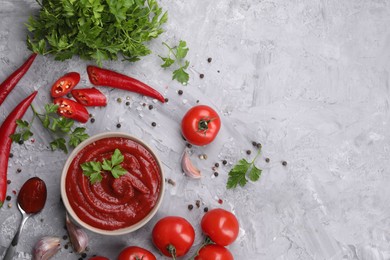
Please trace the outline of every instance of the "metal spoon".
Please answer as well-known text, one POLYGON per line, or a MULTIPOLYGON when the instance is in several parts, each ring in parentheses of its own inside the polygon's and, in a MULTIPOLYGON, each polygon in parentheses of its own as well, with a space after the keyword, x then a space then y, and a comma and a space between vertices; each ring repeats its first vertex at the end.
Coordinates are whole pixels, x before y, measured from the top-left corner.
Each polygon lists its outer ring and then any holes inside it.
POLYGON ((21 232, 28 218, 35 214, 29 214, 24 211, 21 207, 19 203, 18 202, 17 206, 22 215, 22 220, 18 230, 13 239, 10 246, 8 248, 6 252, 6 254, 3 260, 12 260, 15 254, 21 232))
POLYGON ((6 252, 6 254, 3 260, 12 260, 14 257, 21 233, 24 226, 28 218, 40 212, 43 208, 45 204, 47 195, 46 185, 45 185, 44 181, 37 177, 33 177, 26 181, 21 188, 18 195, 18 202, 17 206, 22 215, 22 220, 18 230, 6 252))

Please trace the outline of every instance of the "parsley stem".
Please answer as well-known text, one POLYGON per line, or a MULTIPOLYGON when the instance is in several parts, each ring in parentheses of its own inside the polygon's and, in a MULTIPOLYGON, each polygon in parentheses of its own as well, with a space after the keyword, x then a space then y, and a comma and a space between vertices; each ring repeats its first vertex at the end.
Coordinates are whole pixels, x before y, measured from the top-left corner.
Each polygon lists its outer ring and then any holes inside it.
POLYGON ((252 159, 251 165, 254 165, 254 163, 258 157, 261 153, 261 147, 260 147, 256 155, 253 160, 252 159))

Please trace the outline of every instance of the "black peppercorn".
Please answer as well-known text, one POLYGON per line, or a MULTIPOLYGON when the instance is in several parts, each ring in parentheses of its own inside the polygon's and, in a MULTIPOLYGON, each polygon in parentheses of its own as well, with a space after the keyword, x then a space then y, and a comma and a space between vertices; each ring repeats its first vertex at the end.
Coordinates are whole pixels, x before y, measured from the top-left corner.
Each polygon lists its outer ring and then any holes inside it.
POLYGON ((201 79, 204 78, 204 74, 201 74, 199 75, 201 79))
POLYGON ((246 153, 248 155, 252 154, 251 153, 251 150, 247 150, 246 153))
POLYGON ((96 122, 95 121, 95 118, 91 118, 90 121, 92 123, 96 122))
POLYGON ((219 173, 218 172, 214 172, 214 176, 217 177, 218 177, 219 173))
POLYGON ((286 160, 285 162, 284 160, 282 163, 283 166, 286 166, 287 164, 286 160))
POLYGON ((9 156, 9 158, 13 158, 14 155, 12 154, 14 153, 10 153, 9 156))
POLYGON ((261 143, 257 143, 256 146, 259 150, 262 146, 261 143))
POLYGON ((205 207, 204 210, 204 212, 208 212, 208 207, 205 207))
POLYGON ((67 240, 68 238, 67 234, 66 236, 65 234, 63 237, 63 240, 67 240))
POLYGON ((129 106, 130 104, 130 102, 128 100, 125 104, 127 105, 125 106, 129 106))
POLYGON ((192 144, 188 143, 185 145, 189 148, 192 148, 192 144))
POLYGON ((219 167, 219 163, 215 163, 215 167, 219 167))
POLYGON ((23 141, 22 139, 18 141, 18 144, 22 145, 23 143, 24 145, 24 139, 23 141))
POLYGON ((228 163, 226 162, 228 161, 224 160, 222 161, 223 165, 226 165, 228 163))
POLYGON ((149 110, 152 110, 153 109, 153 105, 149 105, 148 109, 149 107, 149 110))
POLYGON ((181 95, 183 94, 183 90, 178 90, 178 94, 181 95))
POLYGON ((168 102, 170 100, 167 98, 165 98, 165 102, 168 102))
POLYGON ((270 159, 269 158, 265 158, 265 160, 268 164, 270 161, 270 159))
POLYGON ((191 204, 189 204, 188 207, 189 210, 192 210, 193 209, 193 205, 191 204))
POLYGON ((119 122, 116 126, 117 128, 121 128, 121 124, 119 122))
POLYGON ((22 171, 19 167, 17 170, 17 173, 20 173, 22 171))
POLYGON ((87 254, 85 253, 83 253, 81 254, 82 258, 86 258, 87 256, 87 254))
POLYGON ((6 196, 6 200, 9 201, 11 200, 11 196, 7 195, 9 196, 6 196))
POLYGON ((207 60, 210 64, 212 60, 212 59, 210 56, 207 60))
POLYGON ((7 180, 7 184, 11 184, 11 180, 7 180))
POLYGON ((151 124, 154 128, 156 126, 156 122, 152 122, 151 124))

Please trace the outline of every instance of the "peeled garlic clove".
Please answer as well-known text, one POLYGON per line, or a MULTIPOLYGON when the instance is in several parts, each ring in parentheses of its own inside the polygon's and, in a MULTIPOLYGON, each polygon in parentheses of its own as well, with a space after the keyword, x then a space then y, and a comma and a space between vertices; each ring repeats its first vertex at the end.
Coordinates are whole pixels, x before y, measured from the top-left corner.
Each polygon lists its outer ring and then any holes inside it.
POLYGON ((70 241, 74 250, 77 253, 83 253, 88 245, 89 240, 87 235, 84 230, 78 227, 69 219, 68 214, 66 214, 66 225, 69 236, 70 241))
POLYGON ((59 251, 61 247, 60 242, 60 238, 56 237, 45 236, 40 239, 35 246, 33 250, 33 256, 32 260, 47 260, 49 259, 59 251))
POLYGON ((195 167, 190 159, 188 149, 185 149, 182 156, 181 163, 182 169, 184 173, 188 176, 192 178, 196 178, 197 179, 201 178, 201 173, 199 169, 195 167))

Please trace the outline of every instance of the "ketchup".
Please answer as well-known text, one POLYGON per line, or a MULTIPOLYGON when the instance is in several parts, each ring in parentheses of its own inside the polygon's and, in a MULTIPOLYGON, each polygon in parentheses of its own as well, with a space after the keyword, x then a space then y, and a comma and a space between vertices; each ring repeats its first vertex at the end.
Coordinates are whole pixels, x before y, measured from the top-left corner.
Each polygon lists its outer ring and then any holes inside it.
POLYGON ((18 202, 20 206, 25 212, 29 214, 33 214, 37 213, 42 210, 45 204, 47 196, 47 192, 46 185, 44 181, 37 177, 33 177, 26 181, 23 185, 18 195, 18 202))

